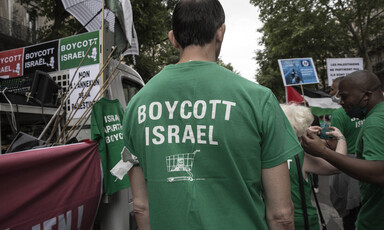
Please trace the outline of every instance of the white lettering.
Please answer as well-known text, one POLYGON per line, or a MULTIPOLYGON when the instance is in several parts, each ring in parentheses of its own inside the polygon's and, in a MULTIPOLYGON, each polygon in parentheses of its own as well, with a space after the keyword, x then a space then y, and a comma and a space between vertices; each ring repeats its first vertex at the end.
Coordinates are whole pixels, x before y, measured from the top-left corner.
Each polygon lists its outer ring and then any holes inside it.
POLYGON ((145 138, 146 146, 149 146, 149 127, 145 127, 145 138))
POLYGON ((147 106, 143 105, 139 107, 138 110, 138 124, 140 124, 144 122, 146 118, 146 112, 145 114, 146 108, 146 107, 147 106))
POLYGON ((178 103, 178 101, 175 101, 172 106, 171 106, 169 101, 166 101, 165 103, 169 113, 169 118, 171 121, 174 117, 174 112, 178 103))
POLYGON ((186 119, 187 119, 191 118, 192 114, 191 112, 187 112, 189 113, 185 114, 185 108, 187 104, 190 107, 192 107, 192 103, 189 101, 185 101, 181 103, 181 109, 180 114, 181 118, 186 119))
POLYGON ((175 125, 170 125, 168 128, 168 142, 169 144, 173 143, 172 138, 176 139, 175 140, 175 143, 180 143, 180 141, 179 134, 180 130, 179 126, 175 125))
POLYGON ((66 219, 64 215, 65 214, 59 215, 58 220, 58 229, 63 230, 71 230, 71 223, 72 211, 67 211, 66 215, 66 219))
POLYGON ((212 114, 211 118, 214 119, 215 119, 216 115, 216 108, 217 104, 221 103, 221 100, 210 100, 209 103, 212 104, 212 114))
POLYGON ((207 135, 202 131, 206 129, 206 126, 204 125, 198 125, 197 128, 197 136, 196 134, 197 139, 197 143, 200 144, 206 144, 207 142, 206 140, 202 140, 202 136, 203 137, 207 135))
POLYGON ((158 139, 154 138, 152 139, 153 143, 153 144, 158 145, 163 144, 165 139, 163 134, 159 133, 162 132, 164 132, 164 127, 160 126, 158 126, 153 129, 153 133, 157 138, 158 136, 158 139))
POLYGON ((207 105, 205 101, 199 100, 194 104, 193 113, 195 118, 198 119, 203 119, 205 117, 206 113, 207 105), (199 106, 200 104, 201 106, 201 114, 198 114, 199 106))
POLYGON ((159 120, 161 118, 162 112, 162 106, 160 102, 154 102, 150 104, 149 111, 149 115, 150 119, 155 120, 159 120), (157 115, 155 115, 155 107, 157 107, 157 115))
POLYGON ((287 161, 288 165, 288 169, 290 170, 290 164, 293 160, 292 159, 288 159, 287 161))
POLYGON ((190 140, 191 143, 195 143, 195 139, 191 125, 186 125, 185 128, 183 137, 182 142, 182 143, 186 143, 187 140, 190 140))
POLYGON ((218 141, 214 141, 213 138, 213 132, 214 128, 211 124, 211 126, 209 126, 209 144, 214 145, 218 145, 218 141))
POLYGON ((228 101, 224 101, 221 103, 227 105, 226 110, 225 116, 225 120, 229 120, 230 119, 231 107, 232 106, 236 106, 236 103, 228 101))

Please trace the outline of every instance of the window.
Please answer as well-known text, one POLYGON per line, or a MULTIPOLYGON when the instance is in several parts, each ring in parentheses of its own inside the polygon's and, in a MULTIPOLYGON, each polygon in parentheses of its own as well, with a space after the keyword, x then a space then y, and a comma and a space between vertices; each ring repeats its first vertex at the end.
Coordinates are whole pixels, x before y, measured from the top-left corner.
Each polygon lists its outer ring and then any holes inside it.
POLYGON ((123 88, 124 96, 126 103, 127 105, 128 103, 136 93, 140 90, 142 86, 127 79, 124 79, 124 76, 122 79, 122 84, 123 88))

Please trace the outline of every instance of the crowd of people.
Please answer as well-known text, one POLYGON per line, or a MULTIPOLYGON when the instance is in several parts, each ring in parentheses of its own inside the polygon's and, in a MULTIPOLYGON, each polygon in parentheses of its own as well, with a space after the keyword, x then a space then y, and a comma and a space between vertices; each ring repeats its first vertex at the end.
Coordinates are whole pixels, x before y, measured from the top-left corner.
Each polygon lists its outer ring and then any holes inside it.
POLYGON ((281 105, 269 89, 251 82, 216 64, 226 30, 224 10, 218 0, 182 0, 177 3, 172 16, 172 30, 168 33, 171 44, 181 52, 178 64, 168 65, 149 81, 130 102, 125 110, 123 122, 124 142, 136 164, 129 172, 135 214, 139 229, 184 229, 320 229, 319 220, 316 209, 311 203, 312 175, 327 175, 336 174, 331 181, 332 202, 342 218, 345 229, 371 230, 384 228, 384 144, 384 99, 377 76, 367 71, 357 71, 334 83, 333 97, 343 108, 332 113, 329 130, 324 133, 322 126, 312 126, 314 118, 309 108, 295 104, 281 105), (319 138, 323 132, 326 138, 319 138))

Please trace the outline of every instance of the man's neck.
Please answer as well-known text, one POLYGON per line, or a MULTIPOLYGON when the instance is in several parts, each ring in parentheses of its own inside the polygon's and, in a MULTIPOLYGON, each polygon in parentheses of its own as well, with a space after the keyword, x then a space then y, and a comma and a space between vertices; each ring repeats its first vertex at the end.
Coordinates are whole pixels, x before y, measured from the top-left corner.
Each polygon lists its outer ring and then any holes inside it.
POLYGON ((207 44, 203 46, 201 46, 191 45, 182 50, 180 54, 180 59, 178 63, 182 63, 190 61, 201 61, 216 62, 217 60, 216 56, 215 47, 211 44, 207 44))
POLYGON ((381 92, 376 92, 376 95, 374 95, 370 102, 370 104, 368 105, 368 109, 367 113, 368 112, 374 108, 377 104, 379 104, 384 101, 384 97, 381 92))

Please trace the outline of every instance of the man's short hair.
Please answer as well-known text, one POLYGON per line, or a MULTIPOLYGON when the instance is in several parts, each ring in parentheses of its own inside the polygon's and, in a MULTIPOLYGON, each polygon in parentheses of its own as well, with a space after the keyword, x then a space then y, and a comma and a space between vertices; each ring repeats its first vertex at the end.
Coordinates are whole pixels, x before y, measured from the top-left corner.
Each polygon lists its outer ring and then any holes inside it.
POLYGON ((225 21, 225 14, 223 8, 218 0, 180 0, 176 5, 173 13, 172 22, 172 29, 176 40, 183 49, 190 45, 196 45, 203 46, 212 41, 217 30, 225 21))

